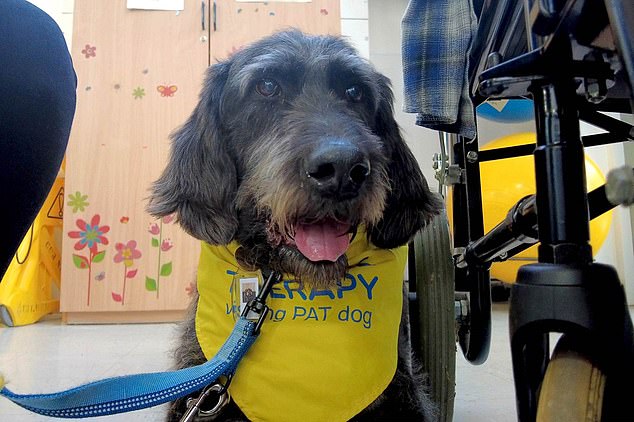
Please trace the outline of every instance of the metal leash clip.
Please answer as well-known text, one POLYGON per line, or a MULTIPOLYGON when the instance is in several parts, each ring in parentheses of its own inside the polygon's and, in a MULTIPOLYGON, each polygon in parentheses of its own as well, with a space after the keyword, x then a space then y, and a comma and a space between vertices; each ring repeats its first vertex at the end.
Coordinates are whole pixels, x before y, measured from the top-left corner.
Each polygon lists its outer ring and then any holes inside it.
POLYGON ((271 272, 260 290, 259 294, 246 305, 241 315, 242 317, 256 322, 253 332, 254 335, 258 335, 262 325, 267 316, 270 309, 265 303, 268 296, 269 295, 274 284, 279 283, 282 279, 283 275, 278 272, 271 272))
MULTIPOLYGON (((179 422, 192 422, 196 420, 213 420, 223 408, 229 403, 230 399, 228 388, 233 375, 228 375, 225 384, 217 382, 203 389, 199 397, 195 399, 191 398, 187 400, 187 410, 179 422), (213 394, 217 395, 218 399, 217 403, 209 410, 203 410, 202 406, 206 399, 213 394)), ((258 335, 261 327, 269 311, 269 307, 265 303, 268 296, 274 284, 282 280, 283 274, 276 272, 271 272, 262 287, 258 295, 246 305, 241 316, 255 322, 252 335, 258 335)))
POLYGON ((179 422, 192 422, 196 420, 213 420, 218 414, 230 401, 230 395, 227 388, 230 381, 230 377, 225 384, 215 383, 203 389, 199 397, 197 398, 189 398, 187 401, 187 410, 179 422), (217 403, 210 409, 205 411, 202 407, 205 401, 212 395, 217 395, 217 403))

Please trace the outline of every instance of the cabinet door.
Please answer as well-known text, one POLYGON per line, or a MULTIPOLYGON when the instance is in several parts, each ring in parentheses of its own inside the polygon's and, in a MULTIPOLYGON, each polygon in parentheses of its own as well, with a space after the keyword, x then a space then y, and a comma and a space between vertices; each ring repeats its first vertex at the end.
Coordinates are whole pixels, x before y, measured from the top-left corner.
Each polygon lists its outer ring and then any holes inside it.
POLYGON ((340 15, 340 0, 315 0, 308 2, 278 1, 244 2, 233 0, 217 0, 212 2, 212 15, 211 55, 211 62, 224 59, 234 51, 255 40, 278 30, 293 27, 309 33, 339 35, 341 30, 340 15))
POLYGON ((184 11, 127 10, 126 0, 75 0, 72 55, 78 78, 78 98, 76 115, 67 153, 62 272, 61 308, 69 322, 114 322, 168 320, 180 317, 187 305, 194 286, 199 249, 198 242, 185 234, 171 218, 156 221, 144 211, 151 183, 159 176, 167 159, 169 148, 168 134, 184 122, 195 105, 209 57, 209 25, 203 30, 201 0, 186 0, 184 11))

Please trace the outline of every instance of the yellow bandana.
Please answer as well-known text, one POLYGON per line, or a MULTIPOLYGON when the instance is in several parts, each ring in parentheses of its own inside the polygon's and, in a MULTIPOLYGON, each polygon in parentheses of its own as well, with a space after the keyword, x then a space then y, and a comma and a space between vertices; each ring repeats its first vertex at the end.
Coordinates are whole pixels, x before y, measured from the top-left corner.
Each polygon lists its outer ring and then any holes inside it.
MULTIPOLYGON (((407 255, 407 246, 391 250, 378 249, 367 241, 365 233, 360 230, 347 252, 350 267, 346 276, 337 287, 329 290, 318 290, 303 286, 287 277, 273 289, 267 303, 272 309, 261 330, 261 335, 240 363, 229 389, 233 399, 251 421, 344 421, 350 419, 374 401, 386 388, 394 376, 397 363, 398 332, 402 309, 403 273, 407 255)), ((239 270, 234 255, 238 246, 235 242, 227 246, 212 246, 203 242, 198 274, 198 290, 200 295, 196 319, 196 334, 206 358, 213 357, 232 331, 237 311, 234 276, 239 270)))

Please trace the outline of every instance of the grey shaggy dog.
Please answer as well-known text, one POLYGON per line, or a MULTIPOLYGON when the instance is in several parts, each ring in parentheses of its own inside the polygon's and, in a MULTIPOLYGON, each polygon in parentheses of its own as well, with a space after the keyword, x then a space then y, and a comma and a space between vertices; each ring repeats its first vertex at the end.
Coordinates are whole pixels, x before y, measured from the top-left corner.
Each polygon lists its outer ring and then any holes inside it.
MULTIPOLYGON (((192 236, 214 245, 225 245, 236 239, 240 246, 235 256, 244 269, 264 268, 292 274, 300 281, 323 288, 335 286, 345 275, 348 266, 345 253, 338 257, 308 256, 299 243, 299 231, 316 224, 341 234, 354 233, 359 225, 365 225, 369 240, 379 248, 392 248, 406 244, 442 206, 431 192, 393 117, 393 96, 388 79, 380 74, 345 41, 334 36, 313 36, 290 30, 267 37, 237 52, 228 59, 210 67, 197 106, 188 121, 173 134, 171 157, 164 172, 154 185, 148 209, 151 214, 158 217, 175 213, 182 227, 192 236)), ((424 383, 411 356, 406 301, 400 331, 398 368, 392 382, 380 397, 353 420, 434 420, 433 406, 424 391, 424 383)), ((196 338, 194 323, 196 300, 183 326, 179 347, 175 354, 178 369, 200 364, 206 361, 196 338)), ((233 402, 223 409, 219 420, 247 420, 233 402)), ((185 399, 172 403, 167 419, 178 420, 185 410, 185 399)))

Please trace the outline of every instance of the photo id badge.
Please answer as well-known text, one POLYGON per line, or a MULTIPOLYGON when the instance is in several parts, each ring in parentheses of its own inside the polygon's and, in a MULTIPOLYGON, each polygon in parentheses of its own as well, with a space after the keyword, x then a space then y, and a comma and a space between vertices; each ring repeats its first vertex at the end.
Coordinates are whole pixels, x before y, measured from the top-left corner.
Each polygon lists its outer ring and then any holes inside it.
POLYGON ((258 295, 263 279, 261 272, 257 271, 258 272, 238 273, 234 275, 231 289, 233 306, 232 306, 234 321, 239 318, 247 304, 258 295))

